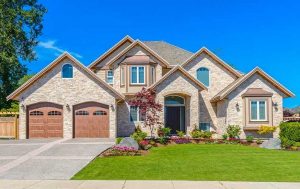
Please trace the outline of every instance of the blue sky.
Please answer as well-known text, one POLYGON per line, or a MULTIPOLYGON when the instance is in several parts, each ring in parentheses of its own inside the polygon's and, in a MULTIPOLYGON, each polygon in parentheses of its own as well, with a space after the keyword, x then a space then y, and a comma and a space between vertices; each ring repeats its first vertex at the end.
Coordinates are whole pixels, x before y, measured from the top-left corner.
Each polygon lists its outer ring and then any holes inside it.
MULTIPOLYGON (((283 1, 244 0, 230 1, 221 0, 183 1, 164 1, 160 0, 142 1, 126 1, 68 0, 41 0, 40 2, 49 10, 44 19, 44 27, 43 34, 40 38, 40 44, 36 49, 38 60, 27 64, 31 73, 36 73, 58 56, 62 51, 68 51, 86 65, 90 63, 127 34, 136 39, 145 40, 163 40, 194 52, 203 46, 207 47, 221 58, 239 70, 246 73, 256 66, 260 67, 296 94, 300 95, 299 77, 300 73, 300 2, 287 0, 283 1)), ((285 99, 284 106, 293 107, 300 105, 300 97, 285 99)))

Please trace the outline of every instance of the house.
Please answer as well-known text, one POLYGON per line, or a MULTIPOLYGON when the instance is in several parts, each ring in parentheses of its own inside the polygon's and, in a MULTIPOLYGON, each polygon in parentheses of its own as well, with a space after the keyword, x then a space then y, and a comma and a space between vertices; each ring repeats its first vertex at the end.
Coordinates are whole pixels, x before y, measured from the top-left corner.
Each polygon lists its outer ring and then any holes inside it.
POLYGON ((136 92, 140 91, 143 87, 155 89, 157 94, 156 98, 164 107, 160 117, 165 126, 171 128, 173 134, 178 130, 188 133, 195 127, 205 130, 215 131, 220 137, 225 131, 227 126, 231 124, 242 126, 242 131, 241 137, 253 133, 262 125, 279 125, 283 118, 283 98, 291 97, 295 95, 261 69, 256 67, 248 73, 244 74, 229 65, 205 47, 194 53, 162 41, 145 41, 135 40, 130 37, 126 36, 87 67, 82 64, 68 53, 64 53, 52 62, 27 82, 6 98, 20 101, 20 111, 19 128, 20 138, 37 138, 60 137, 70 138, 75 137, 108 137, 127 136, 134 132, 135 127, 144 123, 136 107, 129 106, 128 102, 136 92))

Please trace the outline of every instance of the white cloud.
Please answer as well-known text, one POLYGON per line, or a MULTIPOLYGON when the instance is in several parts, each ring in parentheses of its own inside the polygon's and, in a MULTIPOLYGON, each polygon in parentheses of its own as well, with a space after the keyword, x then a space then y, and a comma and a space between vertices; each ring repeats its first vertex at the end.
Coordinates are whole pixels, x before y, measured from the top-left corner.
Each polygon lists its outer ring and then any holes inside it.
MULTIPOLYGON (((39 44, 39 46, 44 48, 47 49, 51 49, 57 52, 58 52, 62 53, 66 51, 65 49, 60 48, 57 46, 56 45, 56 41, 54 40, 47 40, 49 41, 46 41, 42 42, 44 41, 39 42, 38 46, 39 44)), ((74 52, 68 52, 78 58, 82 58, 83 57, 79 54, 74 52)))

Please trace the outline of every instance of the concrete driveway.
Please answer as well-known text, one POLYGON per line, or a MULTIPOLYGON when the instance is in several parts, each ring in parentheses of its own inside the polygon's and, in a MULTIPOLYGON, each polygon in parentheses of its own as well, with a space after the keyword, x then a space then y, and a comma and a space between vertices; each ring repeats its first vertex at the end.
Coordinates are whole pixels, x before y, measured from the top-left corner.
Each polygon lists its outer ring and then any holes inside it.
POLYGON ((114 140, 108 139, 28 139, 26 140, 0 140, 0 179, 16 179, 35 180, 70 179, 73 175, 79 171, 99 154, 106 149, 114 144, 114 140))

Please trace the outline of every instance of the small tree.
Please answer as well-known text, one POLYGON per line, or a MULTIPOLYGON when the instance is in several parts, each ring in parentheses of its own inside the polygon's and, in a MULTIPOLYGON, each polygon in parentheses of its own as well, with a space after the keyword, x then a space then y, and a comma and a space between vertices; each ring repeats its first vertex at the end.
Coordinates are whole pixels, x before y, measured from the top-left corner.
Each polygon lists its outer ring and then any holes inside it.
POLYGON ((155 90, 151 89, 141 88, 143 89, 139 92, 135 94, 134 98, 129 101, 129 105, 138 107, 138 108, 140 112, 139 112, 144 118, 144 125, 145 127, 149 127, 151 134, 152 137, 153 135, 155 125, 159 125, 163 123, 160 122, 160 112, 162 112, 162 105, 159 103, 155 101, 156 94, 155 90))

